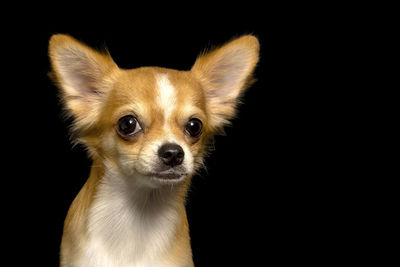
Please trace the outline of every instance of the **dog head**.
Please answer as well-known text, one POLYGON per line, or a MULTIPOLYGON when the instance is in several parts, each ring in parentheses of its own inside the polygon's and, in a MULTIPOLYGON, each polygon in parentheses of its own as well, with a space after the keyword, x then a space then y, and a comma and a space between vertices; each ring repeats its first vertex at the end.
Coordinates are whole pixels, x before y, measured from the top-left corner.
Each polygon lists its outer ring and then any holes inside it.
POLYGON ((145 67, 127 70, 119 68, 108 54, 96 51, 69 36, 59 34, 53 36, 50 41, 49 51, 52 68, 52 75, 61 89, 61 95, 68 114, 74 118, 72 129, 76 141, 86 146, 92 158, 106 162, 126 177, 139 177, 152 186, 181 182, 194 173, 201 165, 208 140, 234 117, 238 99, 251 80, 251 75, 258 60, 259 42, 254 36, 249 35, 238 38, 208 53, 200 55, 189 72, 156 67, 145 67))

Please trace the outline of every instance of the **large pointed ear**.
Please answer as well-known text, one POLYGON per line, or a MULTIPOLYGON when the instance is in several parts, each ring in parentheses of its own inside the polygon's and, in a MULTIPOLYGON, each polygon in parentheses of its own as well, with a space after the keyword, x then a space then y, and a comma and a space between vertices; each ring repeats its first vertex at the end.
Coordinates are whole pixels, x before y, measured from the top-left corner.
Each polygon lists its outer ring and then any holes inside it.
POLYGON ((198 78, 204 89, 210 118, 210 123, 213 128, 217 129, 228 123, 230 119, 234 117, 238 99, 242 92, 250 85, 252 73, 258 61, 259 53, 259 43, 257 38, 251 35, 245 35, 230 42, 216 49, 209 53, 199 56, 191 70, 194 75, 198 78))
POLYGON ((86 45, 67 35, 57 34, 51 37, 49 44, 49 53, 52 69, 50 75, 56 82, 60 88, 62 98, 65 103, 68 113, 74 117, 74 130, 82 130, 87 128, 96 121, 96 117, 99 116, 99 110, 105 98, 105 96, 111 87, 112 74, 119 69, 107 53, 101 53, 94 50, 86 45))

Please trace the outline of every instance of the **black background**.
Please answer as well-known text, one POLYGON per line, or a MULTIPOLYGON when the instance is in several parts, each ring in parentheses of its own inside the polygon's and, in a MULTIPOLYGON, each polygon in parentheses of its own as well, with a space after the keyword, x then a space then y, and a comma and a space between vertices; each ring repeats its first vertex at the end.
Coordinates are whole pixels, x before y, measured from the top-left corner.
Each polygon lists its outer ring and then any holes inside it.
POLYGON ((355 254, 361 231, 355 217, 363 205, 352 197, 354 182, 349 181, 343 166, 349 165, 349 158, 340 156, 341 142, 345 129, 336 127, 337 117, 346 106, 346 101, 336 102, 345 95, 340 77, 347 76, 347 69, 338 67, 343 55, 343 46, 349 42, 337 37, 338 18, 323 6, 316 14, 306 6, 254 6, 235 10, 217 9, 210 3, 205 3, 201 10, 197 5, 190 8, 163 6, 135 7, 121 6, 115 10, 103 5, 100 11, 67 9, 63 6, 48 12, 16 12, 12 26, 19 20, 19 26, 8 27, 3 33, 3 64, 7 66, 2 94, 4 135, 8 136, 3 139, 9 172, 5 175, 4 194, 5 233, 10 254, 20 262, 45 266, 57 266, 63 223, 69 206, 88 177, 90 161, 81 147, 72 147, 68 135, 69 122, 62 118, 56 89, 47 76, 49 66, 47 46, 51 34, 67 33, 95 48, 107 47, 119 67, 159 66, 185 70, 189 69, 200 52, 214 45, 220 45, 234 37, 249 33, 256 35, 261 43, 260 61, 255 73, 257 81, 247 92, 232 127, 226 128, 226 136, 216 136, 215 150, 206 162, 207 171, 203 170, 193 181, 188 200, 187 209, 195 266, 275 266, 289 263, 322 264, 343 262, 346 257, 355 254))

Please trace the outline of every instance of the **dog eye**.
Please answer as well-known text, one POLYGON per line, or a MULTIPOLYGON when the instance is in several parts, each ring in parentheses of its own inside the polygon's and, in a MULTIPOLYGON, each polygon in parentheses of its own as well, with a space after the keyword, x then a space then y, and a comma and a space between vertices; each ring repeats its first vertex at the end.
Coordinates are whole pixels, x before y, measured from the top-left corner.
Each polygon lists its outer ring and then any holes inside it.
POLYGON ((123 137, 131 136, 142 130, 142 129, 136 118, 132 115, 127 115, 122 117, 118 120, 117 128, 118 132, 123 137))
POLYGON ((195 138, 200 136, 202 132, 202 128, 203 124, 202 123, 199 119, 195 118, 191 119, 190 119, 186 125, 185 130, 186 133, 190 135, 190 136, 195 138))

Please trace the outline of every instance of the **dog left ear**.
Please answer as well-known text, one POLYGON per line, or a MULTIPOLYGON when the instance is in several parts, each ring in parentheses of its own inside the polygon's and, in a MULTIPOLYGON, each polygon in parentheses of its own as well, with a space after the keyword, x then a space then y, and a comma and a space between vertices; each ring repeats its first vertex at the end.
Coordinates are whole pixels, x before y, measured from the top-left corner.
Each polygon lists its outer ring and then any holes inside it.
POLYGON ((235 115, 235 109, 239 98, 243 91, 249 86, 252 81, 252 73, 258 61, 259 53, 259 43, 257 38, 251 35, 246 35, 234 40, 211 52, 200 56, 196 61, 191 71, 200 82, 205 93, 208 110, 210 118, 210 124, 212 128, 217 129, 228 123, 235 115))

